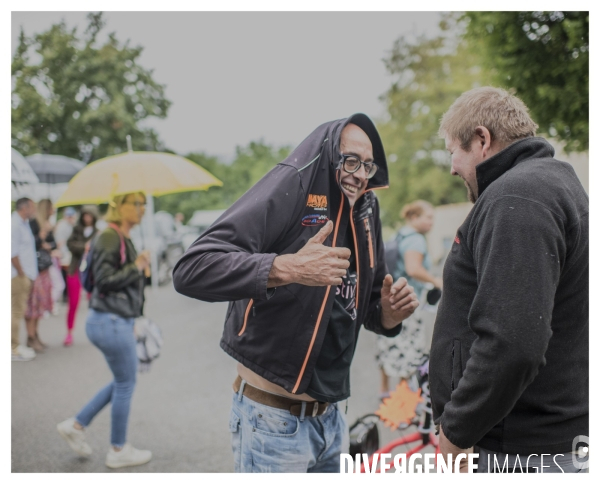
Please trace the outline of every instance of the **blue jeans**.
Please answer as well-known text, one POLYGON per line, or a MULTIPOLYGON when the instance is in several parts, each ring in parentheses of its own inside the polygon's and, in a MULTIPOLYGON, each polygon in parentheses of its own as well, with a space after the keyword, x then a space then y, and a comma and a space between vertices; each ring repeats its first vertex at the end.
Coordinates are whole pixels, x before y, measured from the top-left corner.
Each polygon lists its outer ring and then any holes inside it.
POLYGON ((254 402, 241 394, 245 382, 241 383, 240 392, 234 393, 230 421, 235 472, 285 472, 304 473, 308 472, 331 473, 338 473, 340 469, 340 453, 347 453, 349 449, 348 427, 342 411, 338 408, 340 404, 331 404, 322 416, 315 417, 307 416, 296 417, 286 410, 277 409, 254 402))
POLYGON ((101 312, 90 309, 86 324, 86 333, 89 339, 103 354, 113 375, 114 379, 97 393, 81 410, 76 417, 76 421, 86 428, 95 416, 110 402, 112 406, 111 411, 111 445, 121 447, 125 444, 131 400, 136 381, 137 365, 136 342, 133 331, 134 318, 124 318, 112 313, 101 312))

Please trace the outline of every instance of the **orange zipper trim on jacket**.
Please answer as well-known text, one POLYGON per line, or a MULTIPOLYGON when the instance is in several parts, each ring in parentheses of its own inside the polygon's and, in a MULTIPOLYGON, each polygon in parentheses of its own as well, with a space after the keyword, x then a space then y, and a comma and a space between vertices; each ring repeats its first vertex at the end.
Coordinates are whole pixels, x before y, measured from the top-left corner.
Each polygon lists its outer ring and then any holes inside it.
POLYGON ((360 261, 358 249, 356 232, 354 223, 353 218, 353 206, 350 213, 350 219, 354 240, 355 253, 356 269, 357 273, 356 280, 356 286, 355 307, 358 312, 359 293, 360 263, 360 261))
POLYGON ((367 233, 369 246, 370 264, 370 268, 374 268, 374 255, 372 241, 371 232, 367 217, 366 218, 364 219, 365 229, 367 233))
POLYGON ((249 313, 251 308, 253 304, 253 299, 250 299, 250 300, 245 313, 243 326, 238 334, 238 336, 240 336, 244 333, 246 326, 249 313))
MULTIPOLYGON (((326 304, 331 289, 331 285, 327 287, 324 299, 320 309, 316 324, 307 353, 295 385, 291 393, 296 393, 302 379, 310 355, 318 332, 326 304)), ((334 235, 332 245, 332 247, 335 247, 338 233, 339 225, 344 204, 344 196, 342 192, 342 197, 334 231, 334 235)))

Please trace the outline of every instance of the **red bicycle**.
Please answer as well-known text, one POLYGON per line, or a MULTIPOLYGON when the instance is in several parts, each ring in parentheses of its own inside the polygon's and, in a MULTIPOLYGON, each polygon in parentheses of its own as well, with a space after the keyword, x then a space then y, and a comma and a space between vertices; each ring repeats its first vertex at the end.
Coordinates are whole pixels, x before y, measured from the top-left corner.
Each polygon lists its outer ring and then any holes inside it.
POLYGON ((403 446, 411 445, 397 462, 402 462, 402 459, 408 459, 413 455, 428 447, 433 447, 437 464, 439 449, 439 440, 434 429, 428 380, 429 366, 429 359, 426 355, 418 367, 413 386, 418 386, 418 391, 413 391, 406 382, 401 383, 384 401, 376 413, 366 415, 358 419, 350 428, 350 455, 356 460, 356 454, 360 454, 363 462, 360 466, 360 472, 365 472, 365 466, 369 472, 381 472, 379 456, 383 454, 391 454, 394 449, 403 446), (404 424, 409 426, 414 424, 418 425, 417 431, 394 440, 379 448, 379 433, 377 425, 380 421, 393 428, 397 429, 404 424), (364 462, 365 455, 369 456, 368 461, 364 462))

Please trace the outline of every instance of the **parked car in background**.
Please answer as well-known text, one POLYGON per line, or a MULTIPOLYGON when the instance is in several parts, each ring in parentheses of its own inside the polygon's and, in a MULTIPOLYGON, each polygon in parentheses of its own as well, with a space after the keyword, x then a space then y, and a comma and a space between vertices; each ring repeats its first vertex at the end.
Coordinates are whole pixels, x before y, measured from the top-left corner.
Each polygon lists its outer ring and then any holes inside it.
POLYGON ((146 248, 152 249, 154 247, 157 252, 158 266, 155 272, 153 269, 152 278, 156 272, 159 285, 164 285, 170 282, 172 275, 172 271, 176 263, 183 254, 185 249, 182 239, 182 233, 176 229, 174 217, 170 213, 163 211, 159 211, 154 214, 154 225, 155 233, 153 237, 147 237, 148 230, 147 225, 135 226, 131 231, 130 235, 136 249, 140 251, 146 248), (146 228, 145 234, 141 229, 146 228))

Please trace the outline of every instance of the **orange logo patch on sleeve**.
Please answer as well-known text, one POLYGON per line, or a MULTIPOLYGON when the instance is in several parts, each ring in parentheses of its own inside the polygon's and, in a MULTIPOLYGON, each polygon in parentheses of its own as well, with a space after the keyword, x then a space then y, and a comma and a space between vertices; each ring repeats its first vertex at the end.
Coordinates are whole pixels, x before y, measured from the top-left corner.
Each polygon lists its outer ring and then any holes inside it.
POLYGON ((306 206, 313 208, 327 208, 327 197, 324 195, 317 195, 309 194, 306 206))

